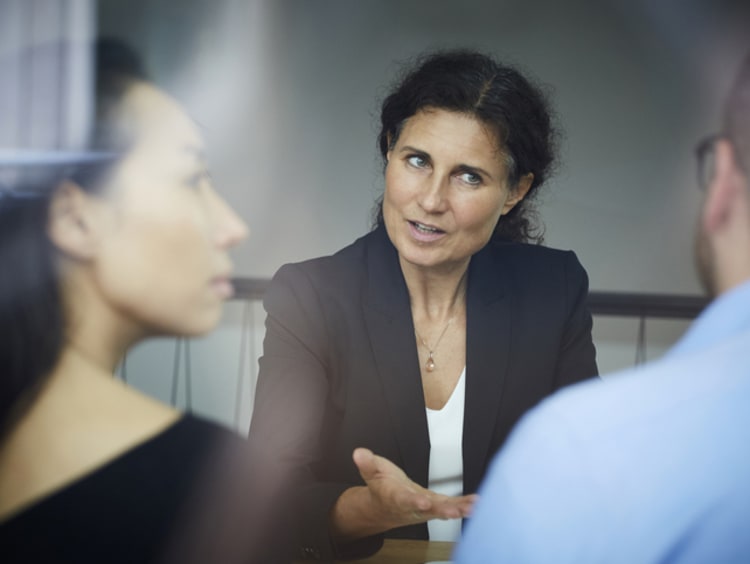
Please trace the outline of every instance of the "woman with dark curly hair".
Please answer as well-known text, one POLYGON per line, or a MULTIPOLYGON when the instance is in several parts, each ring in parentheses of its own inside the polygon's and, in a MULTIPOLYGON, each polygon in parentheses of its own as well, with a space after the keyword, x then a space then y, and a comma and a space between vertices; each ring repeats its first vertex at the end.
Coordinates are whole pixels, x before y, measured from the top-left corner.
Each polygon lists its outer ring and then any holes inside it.
POLYGON ((383 536, 456 540, 489 462, 523 412, 560 387, 597 374, 590 315, 586 308, 587 276, 574 254, 531 245, 541 240, 540 229, 534 222, 530 202, 547 178, 555 157, 555 134, 546 97, 518 71, 476 51, 453 51, 430 54, 409 70, 382 104, 379 146, 385 165, 385 189, 373 231, 332 256, 281 267, 264 299, 268 316, 251 435, 265 442, 300 472, 298 542, 303 554, 325 558, 361 555, 378 549, 383 536))

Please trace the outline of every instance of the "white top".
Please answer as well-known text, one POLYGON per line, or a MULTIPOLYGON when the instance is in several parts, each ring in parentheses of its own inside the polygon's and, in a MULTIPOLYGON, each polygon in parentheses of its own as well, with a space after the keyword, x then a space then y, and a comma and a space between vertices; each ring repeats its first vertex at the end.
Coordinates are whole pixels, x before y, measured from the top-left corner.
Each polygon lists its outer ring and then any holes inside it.
MULTIPOLYGON (((430 454, 428 476, 428 488, 440 494, 451 496, 462 495, 463 485, 462 436, 463 430, 466 367, 464 367, 452 394, 441 410, 426 409, 430 443, 430 454)), ((461 531, 461 518, 450 520, 432 520, 427 522, 430 540, 447 541, 455 542, 459 539, 461 531)))

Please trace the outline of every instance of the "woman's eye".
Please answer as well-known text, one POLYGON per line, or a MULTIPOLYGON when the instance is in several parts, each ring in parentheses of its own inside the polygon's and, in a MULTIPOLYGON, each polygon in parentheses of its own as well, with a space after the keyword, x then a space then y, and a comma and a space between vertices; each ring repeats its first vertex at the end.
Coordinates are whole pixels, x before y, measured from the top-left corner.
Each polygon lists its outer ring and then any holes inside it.
POLYGON ((419 155, 412 155, 407 158, 407 162, 412 166, 418 168, 423 168, 427 166, 427 160, 423 157, 419 155))
POLYGON ((459 175, 459 178, 465 183, 473 186, 477 186, 481 184, 483 180, 481 176, 477 174, 469 172, 464 172, 459 175))
POLYGON ((197 172, 190 176, 187 180, 187 185, 193 188, 200 188, 205 182, 210 182, 211 178, 207 170, 202 170, 197 172))

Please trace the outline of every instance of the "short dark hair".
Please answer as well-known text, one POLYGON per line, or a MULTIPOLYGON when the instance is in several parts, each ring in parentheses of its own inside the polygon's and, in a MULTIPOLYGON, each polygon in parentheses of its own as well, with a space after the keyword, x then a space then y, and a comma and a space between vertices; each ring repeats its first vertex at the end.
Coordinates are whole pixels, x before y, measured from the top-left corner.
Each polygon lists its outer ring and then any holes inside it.
POLYGON ((741 161, 745 167, 745 172, 750 175, 750 52, 744 59, 729 95, 724 112, 724 131, 735 145, 741 161))
POLYGON ((132 84, 146 77, 140 66, 135 66, 136 55, 122 43, 106 41, 96 45, 96 115, 92 140, 87 154, 104 153, 113 156, 100 160, 68 163, 64 166, 38 165, 40 174, 35 174, 13 186, 0 186, 0 328, 0 436, 11 418, 27 405, 57 362, 63 346, 66 322, 58 263, 58 252, 47 234, 50 203, 61 181, 70 180, 89 192, 96 192, 101 188, 108 173, 132 141, 125 132, 118 131, 118 114, 123 98, 132 84), (114 48, 117 56, 111 57, 114 48))
MULTIPOLYGON (((525 174, 532 173, 534 178, 526 197, 514 207, 512 211, 500 218, 492 236, 493 240, 528 242, 542 242, 544 230, 537 220, 532 201, 540 187, 550 175, 556 160, 558 134, 553 122, 551 106, 544 91, 512 65, 500 63, 487 54, 470 50, 451 50, 429 53, 420 57, 408 67, 382 104, 380 117, 381 127, 378 139, 378 146, 385 165, 387 152, 395 144, 406 121, 422 109, 442 109, 471 115, 489 127, 495 134, 508 162, 508 182, 513 188, 525 174)), ((382 199, 378 205, 376 224, 382 224, 382 199)))

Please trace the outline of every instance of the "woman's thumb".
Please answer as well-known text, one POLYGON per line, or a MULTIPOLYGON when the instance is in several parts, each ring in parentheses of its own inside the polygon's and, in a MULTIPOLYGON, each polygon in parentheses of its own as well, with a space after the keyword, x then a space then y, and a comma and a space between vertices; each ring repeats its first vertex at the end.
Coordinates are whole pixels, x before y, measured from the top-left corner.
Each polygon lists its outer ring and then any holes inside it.
POLYGON ((358 448, 353 451, 353 461, 357 466, 361 476, 366 482, 372 479, 376 476, 378 471, 377 467, 376 458, 373 452, 365 448, 358 448))

